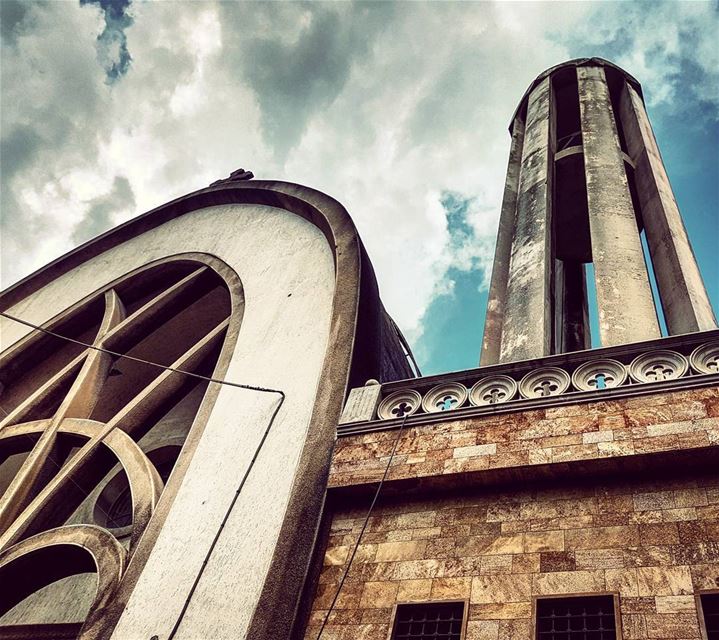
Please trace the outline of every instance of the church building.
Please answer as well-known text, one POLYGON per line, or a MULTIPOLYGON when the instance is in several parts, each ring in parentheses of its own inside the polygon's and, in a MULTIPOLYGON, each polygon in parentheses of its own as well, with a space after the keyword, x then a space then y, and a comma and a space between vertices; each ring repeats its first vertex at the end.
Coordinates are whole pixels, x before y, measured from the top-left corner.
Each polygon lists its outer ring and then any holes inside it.
POLYGON ((130 220, 64 255, 2 292, 0 299, 0 640, 719 640, 719 330, 647 115, 639 81, 605 59, 583 57, 540 73, 523 96, 510 123, 511 145, 479 365, 475 369, 421 377, 405 338, 383 307, 369 258, 348 211, 333 197, 302 185, 257 179, 244 170, 130 220))

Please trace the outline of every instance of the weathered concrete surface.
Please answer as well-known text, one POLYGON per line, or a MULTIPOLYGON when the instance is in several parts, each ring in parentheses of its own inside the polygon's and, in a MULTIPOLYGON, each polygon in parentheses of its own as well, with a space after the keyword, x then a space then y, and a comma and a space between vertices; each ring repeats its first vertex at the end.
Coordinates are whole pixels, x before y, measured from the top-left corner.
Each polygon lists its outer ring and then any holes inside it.
POLYGON ((585 163, 585 171, 600 332, 601 344, 605 346, 636 342, 660 337, 660 332, 622 155, 604 70, 602 67, 577 67, 577 73, 585 163))
POLYGON ((552 329, 551 298, 551 164, 554 153, 551 126, 551 83, 549 78, 544 78, 529 96, 517 200, 517 216, 507 284, 506 306, 502 311, 503 319, 499 362, 515 361, 550 354, 552 329))
POLYGON ((352 389, 345 404, 339 423, 344 424, 355 422, 365 421, 374 419, 377 407, 379 403, 382 389, 381 385, 376 381, 361 387, 352 389))
POLYGON ((513 124, 511 144, 507 170, 507 174, 499 223, 491 281, 486 312, 480 364, 484 366, 498 363, 500 354, 504 308, 504 302, 506 297, 512 246, 516 221, 517 199, 525 126, 521 118, 517 117, 513 124))
MULTIPOLYGON (((246 296, 246 312, 226 379, 286 390, 287 399, 208 565, 178 633, 177 638, 244 638, 267 577, 310 421, 329 336, 336 275, 331 247, 318 227, 300 217, 274 207, 247 204, 217 206, 189 212, 110 249, 62 275, 11 308, 9 312, 40 324, 110 281, 155 259, 188 251, 203 251, 219 257, 243 276, 246 296)), ((118 638, 167 636, 182 607, 209 546, 233 496, 278 400, 276 396, 223 386, 170 511, 114 634, 118 638)), ((3 342, 11 343, 28 331, 23 326, 2 321, 3 342)))
POLYGON ((625 133, 629 154, 635 163, 635 178, 643 220, 667 327, 670 334, 680 334, 712 329, 718 326, 693 252, 641 97, 629 83, 624 84, 620 101, 620 116, 625 133))

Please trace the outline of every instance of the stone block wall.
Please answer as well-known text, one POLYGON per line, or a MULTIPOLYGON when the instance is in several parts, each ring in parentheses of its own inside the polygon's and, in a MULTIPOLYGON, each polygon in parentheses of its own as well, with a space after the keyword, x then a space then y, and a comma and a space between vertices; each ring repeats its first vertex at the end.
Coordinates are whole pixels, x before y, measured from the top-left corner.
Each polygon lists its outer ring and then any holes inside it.
MULTIPOLYGON (((617 593, 619 599, 624 640, 691 640, 701 638, 695 599, 697 591, 719 589, 719 474, 671 479, 670 469, 663 478, 573 483, 571 478, 541 487, 464 490, 432 498, 387 498, 376 507, 322 639, 327 640, 387 639, 396 603, 456 599, 467 601, 469 610, 466 640, 530 640, 534 598, 559 594, 617 593)), ((351 506, 336 506, 306 638, 315 640, 363 522, 370 498, 354 498, 351 506)))
MULTIPOLYGON (((406 428, 399 443, 390 474, 390 480, 412 479, 473 473, 488 476, 494 471, 523 467, 525 470, 544 465, 625 458, 637 455, 719 446, 719 387, 706 388, 562 406, 461 419, 448 419, 444 422, 418 425, 406 428)), ((344 487, 379 481, 382 476, 396 436, 396 429, 340 437, 335 447, 329 487, 344 487)))

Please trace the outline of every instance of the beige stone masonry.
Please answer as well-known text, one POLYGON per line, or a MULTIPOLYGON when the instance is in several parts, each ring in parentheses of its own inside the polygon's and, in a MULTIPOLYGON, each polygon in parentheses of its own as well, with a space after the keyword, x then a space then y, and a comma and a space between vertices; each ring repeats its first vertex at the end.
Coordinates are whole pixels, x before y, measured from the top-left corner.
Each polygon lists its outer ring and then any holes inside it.
MULTIPOLYGON (((490 474, 494 471, 521 467, 627 457, 685 449, 693 449, 719 445, 719 388, 712 387, 648 396, 532 410, 508 414, 483 416, 467 419, 457 419, 407 428, 401 439, 389 475, 389 480, 458 475, 467 472, 490 474)), ((376 482, 382 477, 397 431, 388 430, 340 437, 337 442, 329 482, 331 488, 376 482)))
MULTIPOLYGON (((511 489, 463 491, 414 501, 389 501, 376 507, 359 549, 370 547, 376 550, 353 563, 322 638, 387 640, 390 631, 393 608, 397 603, 455 599, 468 601, 468 621, 465 640, 531 640, 533 601, 537 598, 567 594, 617 593, 624 640, 698 640, 700 636, 695 593, 719 586, 719 474, 688 479, 657 478, 632 481, 608 480, 589 486, 558 483, 542 489, 517 486, 511 489)), ((346 548, 355 545, 367 508, 347 502, 333 517, 326 558, 343 558, 346 548)), ((305 639, 314 640, 345 567, 326 563, 322 570, 305 639)))

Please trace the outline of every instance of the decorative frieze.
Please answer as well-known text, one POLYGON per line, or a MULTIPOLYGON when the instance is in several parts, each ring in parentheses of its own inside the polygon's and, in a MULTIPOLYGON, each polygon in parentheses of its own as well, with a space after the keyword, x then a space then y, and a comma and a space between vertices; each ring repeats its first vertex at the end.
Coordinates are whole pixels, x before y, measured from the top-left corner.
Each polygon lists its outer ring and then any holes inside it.
POLYGON ((425 395, 422 401, 422 409, 427 413, 432 413, 446 411, 459 408, 464 404, 467 398, 468 394, 467 388, 460 383, 450 382, 433 388, 425 395))
POLYGON ((587 362, 579 366, 572 375, 572 383, 575 388, 580 391, 586 391, 617 387, 623 385, 627 378, 627 371, 625 366, 621 362, 611 359, 601 359, 587 362))
POLYGON ((719 341, 704 344, 696 348, 691 354, 689 359, 692 369, 698 373, 705 374, 719 373, 719 341))
POLYGON ((475 411, 479 408, 508 403, 522 411, 525 404, 541 402, 554 403, 561 396, 576 397, 578 401, 584 393, 595 394, 604 390, 635 387, 639 390, 644 386, 692 377, 719 375, 719 341, 711 340, 696 346, 696 342, 687 345, 677 339, 664 338, 660 345, 674 346, 691 355, 685 356, 678 350, 662 348, 632 351, 626 347, 621 350, 602 350, 616 357, 597 357, 598 353, 584 352, 588 360, 567 362, 568 358, 543 358, 534 366, 528 361, 525 366, 515 363, 492 366, 487 375, 481 376, 481 369, 476 371, 480 379, 472 380, 468 372, 453 374, 457 379, 446 379, 428 388, 428 382, 420 378, 406 382, 408 387, 397 389, 396 383, 359 388, 351 391, 340 424, 396 419, 417 414, 433 414, 452 411, 475 411), (555 360, 559 366, 546 366, 555 360))
POLYGON ((478 381, 471 389, 469 395, 470 403, 474 406, 481 406, 506 402, 513 399, 517 393, 518 385, 514 379, 505 375, 495 375, 486 377, 478 381))
POLYGON ((408 415, 412 415, 421 407, 422 397, 417 391, 408 389, 395 392, 385 398, 380 404, 377 412, 379 418, 384 420, 396 418, 402 418, 408 415))
POLYGON ((568 373, 562 369, 554 367, 546 367, 531 372, 525 375, 519 383, 519 389, 520 393, 523 398, 536 398, 563 394, 570 386, 570 377, 568 373))
POLYGON ((631 376, 636 382, 643 383, 674 379, 682 377, 688 371, 688 364, 687 360, 684 356, 677 352, 669 350, 658 350, 639 355, 630 363, 629 370, 631 376))

